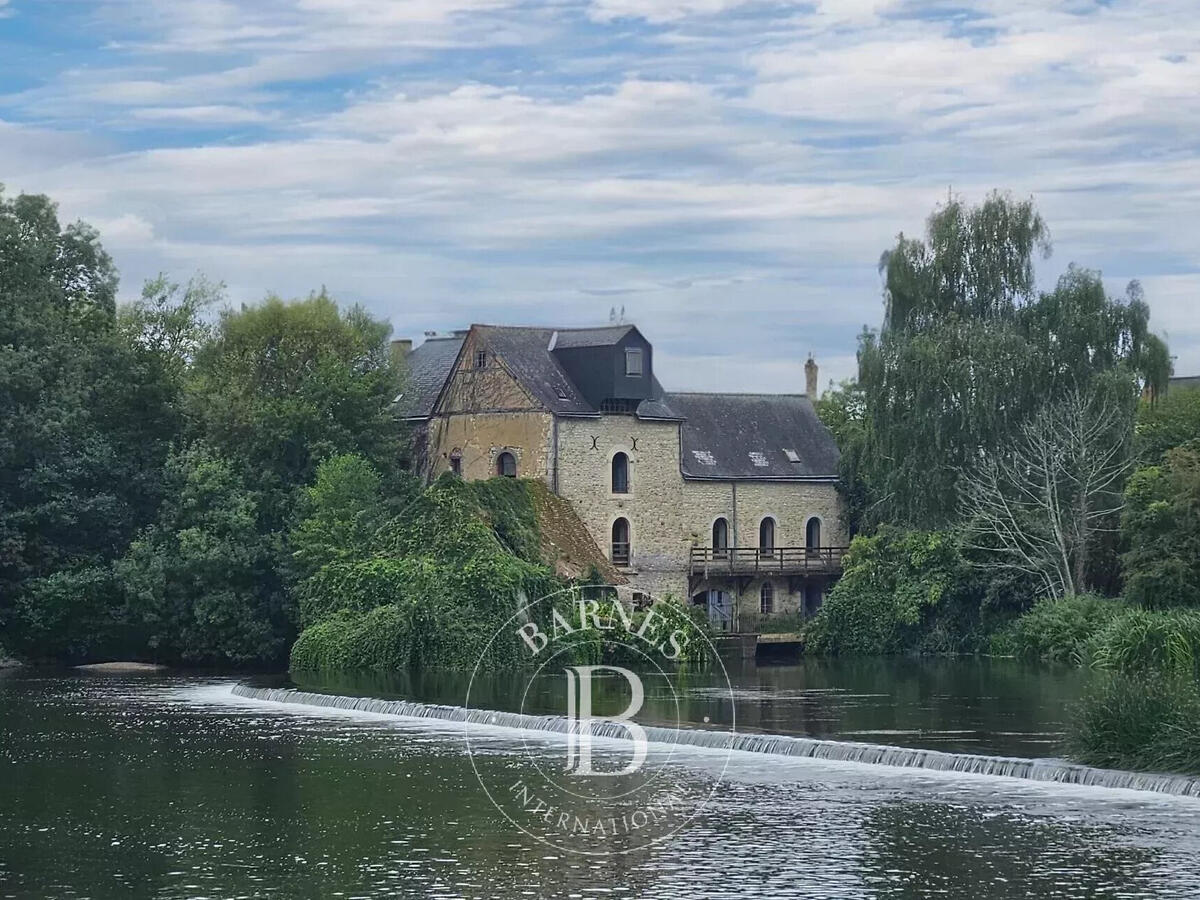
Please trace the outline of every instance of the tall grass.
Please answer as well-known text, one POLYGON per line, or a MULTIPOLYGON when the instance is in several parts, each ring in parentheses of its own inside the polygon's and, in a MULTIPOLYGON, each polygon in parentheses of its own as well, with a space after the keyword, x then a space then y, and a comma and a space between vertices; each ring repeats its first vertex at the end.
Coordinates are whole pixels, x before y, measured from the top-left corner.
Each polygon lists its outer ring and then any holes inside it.
POLYGON ((1086 594, 1055 599, 1049 598, 1038 601, 1028 612, 1015 622, 1001 640, 992 642, 1011 650, 1018 656, 1082 665, 1087 663, 1091 655, 1093 640, 1115 619, 1130 608, 1122 601, 1086 594))
POLYGON ((1148 771, 1200 773, 1200 688, 1191 676, 1165 676, 1160 672, 1152 670, 1133 674, 1111 672, 1103 673, 1075 710, 1068 737, 1068 751, 1073 758, 1090 765, 1148 771))
POLYGON ((1111 621, 1092 641, 1091 662, 1094 667, 1127 673, 1154 670, 1178 676, 1193 677, 1200 675, 1200 612, 1192 609, 1174 609, 1162 611, 1131 609, 1111 621))

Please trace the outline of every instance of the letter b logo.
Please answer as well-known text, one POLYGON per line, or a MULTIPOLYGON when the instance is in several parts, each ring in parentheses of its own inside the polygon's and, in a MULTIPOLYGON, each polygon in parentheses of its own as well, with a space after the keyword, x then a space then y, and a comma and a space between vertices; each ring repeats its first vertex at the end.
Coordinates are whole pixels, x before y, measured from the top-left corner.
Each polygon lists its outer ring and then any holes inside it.
POLYGON ((566 773, 572 775, 617 776, 635 773, 644 762, 647 754, 647 737, 643 728, 631 720, 640 710, 644 702, 644 687, 637 674, 623 667, 602 665, 568 667, 565 671, 567 683, 567 716, 569 723, 566 773), (616 771, 596 771, 592 769, 591 758, 593 727, 598 722, 612 723, 625 731, 633 743, 632 759, 623 769, 616 771), (621 675, 631 687, 632 696, 628 707, 619 715, 594 717, 592 713, 592 674, 600 671, 607 671, 621 675))

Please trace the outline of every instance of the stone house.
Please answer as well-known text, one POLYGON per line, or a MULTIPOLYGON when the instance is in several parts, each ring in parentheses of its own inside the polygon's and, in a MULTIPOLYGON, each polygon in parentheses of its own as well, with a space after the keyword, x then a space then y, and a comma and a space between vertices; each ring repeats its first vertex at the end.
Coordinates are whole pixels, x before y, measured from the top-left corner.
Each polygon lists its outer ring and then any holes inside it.
POLYGON ((634 325, 565 329, 479 325, 447 335, 429 334, 415 350, 408 340, 393 343, 408 363, 409 383, 399 402, 403 415, 415 427, 417 464, 430 481, 448 470, 470 480, 504 476, 538 479, 571 504, 593 538, 636 593, 703 605, 718 629, 756 632, 761 617, 813 613, 840 569, 842 549, 847 543, 836 485, 838 452, 832 436, 817 418, 810 398, 816 391, 817 365, 808 360, 804 394, 667 393, 654 375, 653 347, 634 325))

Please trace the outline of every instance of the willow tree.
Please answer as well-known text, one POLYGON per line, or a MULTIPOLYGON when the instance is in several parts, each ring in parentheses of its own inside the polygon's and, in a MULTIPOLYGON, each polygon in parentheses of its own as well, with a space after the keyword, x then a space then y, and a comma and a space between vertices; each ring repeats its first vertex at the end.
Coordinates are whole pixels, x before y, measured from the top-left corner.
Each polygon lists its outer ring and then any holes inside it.
POLYGON ((1132 412, 1132 400, 1144 386, 1164 383, 1169 368, 1164 344, 1148 332, 1149 312, 1135 283, 1125 298, 1109 297, 1097 272, 1071 267, 1051 293, 1037 294, 1034 258, 1049 255, 1048 229, 1032 203, 994 192, 980 205, 970 209, 954 198, 930 215, 924 241, 900 236, 895 247, 883 254, 880 267, 885 282, 883 327, 860 337, 859 378, 865 409, 856 480, 868 486, 862 525, 888 521, 922 528, 943 527, 959 520, 959 475, 978 459, 1006 448, 1039 408, 1073 390, 1089 394, 1097 377, 1120 374, 1124 387, 1119 406, 1132 412))

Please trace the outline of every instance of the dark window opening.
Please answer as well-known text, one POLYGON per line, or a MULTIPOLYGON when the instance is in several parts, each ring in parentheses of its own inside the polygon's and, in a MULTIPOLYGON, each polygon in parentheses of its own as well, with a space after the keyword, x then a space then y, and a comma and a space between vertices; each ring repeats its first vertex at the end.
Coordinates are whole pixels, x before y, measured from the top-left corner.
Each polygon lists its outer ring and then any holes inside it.
POLYGON ((601 401, 600 408, 603 413, 629 414, 635 414, 640 401, 631 399, 610 398, 601 401))
POLYGON ((625 453, 619 452, 613 456, 611 464, 611 488, 613 493, 629 493, 629 459, 625 453))
POLYGON ((759 544, 760 556, 767 557, 772 556, 774 552, 775 542, 775 520, 769 517, 763 519, 760 524, 759 535, 759 544))
POLYGON ((816 614, 820 608, 823 602, 823 590, 820 585, 810 584, 804 588, 804 611, 806 616, 811 616, 816 614))
POLYGON ((728 520, 722 517, 717 519, 713 524, 712 535, 712 544, 714 553, 714 557, 726 557, 729 543, 728 524, 728 520))
POLYGON ((511 453, 506 451, 500 454, 497 458, 496 470, 498 475, 505 477, 516 477, 517 471, 515 456, 511 453))
POLYGON ((764 615, 771 615, 774 611, 774 588, 772 583, 768 581, 763 583, 760 590, 760 613, 764 615))
POLYGON ((614 521, 612 528, 611 559, 614 565, 629 566, 631 557, 630 536, 630 528, 628 520, 624 518, 619 518, 614 521))
POLYGON ((450 455, 449 459, 451 472, 461 477, 462 471, 462 463, 461 452, 456 449, 450 455))
POLYGON ((487 361, 487 354, 485 350, 477 350, 475 356, 475 369, 482 369, 486 367, 487 361))
POLYGON ((639 348, 629 348, 625 350, 626 376, 639 376, 643 375, 643 351, 639 348))
POLYGON ((806 550, 813 551, 819 549, 821 542, 821 524, 818 518, 814 517, 809 519, 806 525, 806 550))

